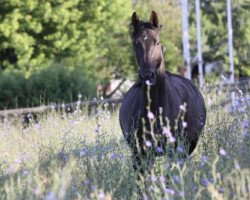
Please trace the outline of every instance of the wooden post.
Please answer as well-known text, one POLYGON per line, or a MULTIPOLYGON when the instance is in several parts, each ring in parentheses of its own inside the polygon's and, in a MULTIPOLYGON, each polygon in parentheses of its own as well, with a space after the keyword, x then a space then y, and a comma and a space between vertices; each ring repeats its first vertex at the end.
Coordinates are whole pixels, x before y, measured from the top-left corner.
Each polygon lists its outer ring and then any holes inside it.
POLYGON ((190 55, 189 48, 190 50, 189 43, 189 39, 188 22, 188 0, 181 0, 182 6, 182 28, 183 34, 182 38, 183 42, 183 55, 185 63, 186 71, 185 77, 189 79, 191 79, 191 70, 190 59, 190 55))
POLYGON ((196 26, 197 38, 197 42, 198 58, 198 62, 199 78, 199 84, 201 88, 203 85, 203 64, 202 53, 201 36, 201 31, 200 8, 200 0, 196 0, 196 26))
POLYGON ((229 54, 230 70, 230 82, 233 83, 234 83, 234 68, 233 51, 233 33, 232 22, 231 5, 231 0, 227 0, 227 15, 228 31, 228 42, 229 54))

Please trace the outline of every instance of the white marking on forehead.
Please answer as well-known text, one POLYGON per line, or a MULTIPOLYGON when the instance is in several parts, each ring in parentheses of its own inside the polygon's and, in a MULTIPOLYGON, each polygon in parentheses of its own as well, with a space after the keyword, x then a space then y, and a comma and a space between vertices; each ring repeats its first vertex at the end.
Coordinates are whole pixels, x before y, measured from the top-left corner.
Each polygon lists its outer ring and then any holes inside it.
POLYGON ((146 34, 143 39, 146 40, 148 39, 148 36, 146 34))

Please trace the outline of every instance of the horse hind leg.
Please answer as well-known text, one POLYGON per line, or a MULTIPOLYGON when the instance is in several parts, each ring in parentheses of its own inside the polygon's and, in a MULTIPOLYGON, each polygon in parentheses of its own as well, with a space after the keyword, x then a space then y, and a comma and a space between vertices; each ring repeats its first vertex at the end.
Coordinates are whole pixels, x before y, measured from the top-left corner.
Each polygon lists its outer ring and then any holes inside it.
POLYGON ((192 152, 193 152, 197 145, 198 141, 199 140, 195 141, 190 141, 189 144, 189 154, 190 156, 192 152))

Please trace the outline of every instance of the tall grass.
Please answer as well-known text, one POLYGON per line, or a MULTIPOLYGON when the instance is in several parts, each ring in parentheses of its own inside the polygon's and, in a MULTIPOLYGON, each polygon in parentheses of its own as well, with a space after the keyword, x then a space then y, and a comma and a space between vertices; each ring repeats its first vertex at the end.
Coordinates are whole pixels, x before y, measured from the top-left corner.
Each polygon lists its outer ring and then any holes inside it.
MULTIPOLYGON (((136 181, 132 166, 130 151, 123 137, 118 121, 118 111, 111 114, 108 110, 100 108, 88 117, 87 112, 79 110, 72 114, 50 112, 39 117, 37 122, 32 120, 28 127, 24 127, 20 118, 16 117, 3 120, 0 124, 0 199, 45 199, 49 200, 64 199, 136 199, 137 195, 136 181)), ((250 109, 245 102, 236 101, 224 107, 216 106, 210 106, 210 104, 217 105, 227 97, 228 93, 212 94, 204 94, 207 101, 207 122, 195 152, 184 160, 178 158, 171 161, 167 156, 158 158, 151 175, 143 178, 145 185, 144 192, 150 193, 152 199, 250 199, 250 109)), ((179 147, 177 151, 183 151, 179 147)))

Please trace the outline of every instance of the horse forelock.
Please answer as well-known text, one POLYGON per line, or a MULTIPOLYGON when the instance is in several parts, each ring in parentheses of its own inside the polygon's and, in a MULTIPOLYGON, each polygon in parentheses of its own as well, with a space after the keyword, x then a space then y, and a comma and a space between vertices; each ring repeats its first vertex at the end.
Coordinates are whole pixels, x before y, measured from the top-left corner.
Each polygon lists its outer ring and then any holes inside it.
POLYGON ((135 26, 131 23, 129 25, 129 31, 132 39, 133 39, 144 30, 147 29, 148 29, 158 32, 160 31, 160 28, 158 28, 154 27, 152 23, 148 22, 140 21, 137 27, 133 27, 135 26))

